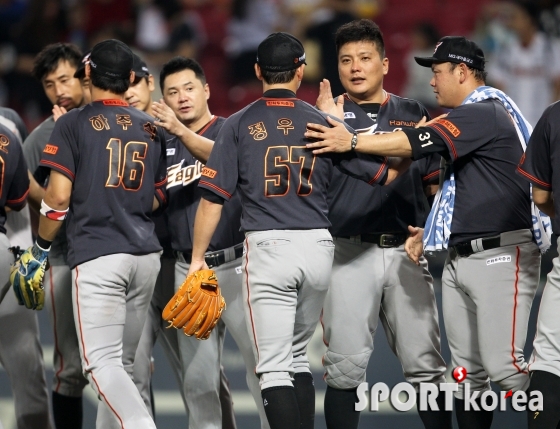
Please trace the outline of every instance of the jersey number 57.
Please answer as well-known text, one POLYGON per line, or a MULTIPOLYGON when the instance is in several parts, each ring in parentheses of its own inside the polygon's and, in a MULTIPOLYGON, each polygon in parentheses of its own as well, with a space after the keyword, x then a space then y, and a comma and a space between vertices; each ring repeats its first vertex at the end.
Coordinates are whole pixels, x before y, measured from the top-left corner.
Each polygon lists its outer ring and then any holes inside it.
POLYGON ((270 197, 284 196, 289 192, 291 179, 292 170, 295 169, 295 165, 299 165, 299 171, 295 171, 299 178, 297 192, 298 196, 308 196, 312 191, 313 187, 311 183, 311 179, 315 163, 315 155, 308 149, 304 146, 273 146, 268 148, 265 158, 265 178, 265 196, 270 197))

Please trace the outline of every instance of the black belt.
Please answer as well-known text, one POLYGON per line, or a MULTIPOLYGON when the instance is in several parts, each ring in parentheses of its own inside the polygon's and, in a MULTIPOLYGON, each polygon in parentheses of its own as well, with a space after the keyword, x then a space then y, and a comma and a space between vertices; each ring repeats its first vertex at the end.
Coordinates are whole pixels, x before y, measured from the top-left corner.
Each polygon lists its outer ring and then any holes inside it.
POLYGON ((501 241, 500 236, 496 237, 491 237, 473 240, 455 245, 453 248, 459 256, 467 257, 475 253, 496 248, 501 247, 501 241))
MULTIPOLYGON (((239 258, 243 255, 243 244, 239 244, 230 248, 218 251, 210 252, 205 253, 205 261, 209 268, 216 267, 239 258), (229 250, 232 249, 233 251, 229 250)), ((176 255, 182 255, 186 263, 190 263, 192 259, 192 252, 187 252, 175 251, 176 255)))
POLYGON ((382 248, 386 248, 397 247, 405 243, 406 239, 408 238, 408 234, 402 233, 386 233, 382 234, 363 234, 355 236, 338 236, 339 238, 352 239, 358 239, 362 242, 378 244, 377 245, 382 248))

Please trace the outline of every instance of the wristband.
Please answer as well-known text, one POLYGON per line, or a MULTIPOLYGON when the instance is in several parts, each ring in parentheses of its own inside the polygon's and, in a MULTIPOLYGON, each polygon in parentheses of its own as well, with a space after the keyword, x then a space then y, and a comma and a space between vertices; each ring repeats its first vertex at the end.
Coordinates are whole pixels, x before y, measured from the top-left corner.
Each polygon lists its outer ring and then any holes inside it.
POLYGON ((68 207, 64 210, 56 210, 47 205, 44 200, 42 200, 41 205, 40 214, 48 218, 49 219, 57 221, 62 221, 66 218, 68 210, 68 207))
POLYGON ((356 132, 354 132, 351 141, 351 151, 354 151, 356 147, 358 139, 358 133, 356 132))
POLYGON ((50 249, 52 243, 53 242, 42 238, 41 236, 37 236, 37 239, 36 244, 39 248, 41 250, 45 252, 48 252, 50 249))

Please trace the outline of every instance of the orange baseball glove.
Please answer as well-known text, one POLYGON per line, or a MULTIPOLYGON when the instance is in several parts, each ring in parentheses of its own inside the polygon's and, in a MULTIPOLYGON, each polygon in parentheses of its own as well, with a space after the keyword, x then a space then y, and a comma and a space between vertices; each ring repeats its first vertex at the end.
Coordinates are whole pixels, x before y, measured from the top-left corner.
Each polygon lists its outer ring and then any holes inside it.
POLYGON ((170 323, 169 327, 173 326, 178 329, 182 328, 187 337, 194 335, 197 339, 202 340, 208 339, 211 333, 221 316, 222 312, 226 306, 225 301, 221 294, 215 272, 211 269, 198 271, 187 277, 179 289, 165 307, 162 314, 163 319, 170 323))

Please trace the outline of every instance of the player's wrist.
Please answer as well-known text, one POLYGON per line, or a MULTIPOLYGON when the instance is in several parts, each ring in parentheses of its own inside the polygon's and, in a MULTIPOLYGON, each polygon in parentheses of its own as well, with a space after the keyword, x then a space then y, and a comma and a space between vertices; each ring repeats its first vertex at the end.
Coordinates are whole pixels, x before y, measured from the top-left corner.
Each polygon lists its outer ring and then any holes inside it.
POLYGON ((358 141, 358 134, 355 130, 354 133, 352 135, 350 143, 351 151, 355 151, 358 141))
POLYGON ((52 241, 47 240, 41 237, 42 236, 37 236, 36 245, 41 251, 45 252, 49 252, 52 244, 52 241))

